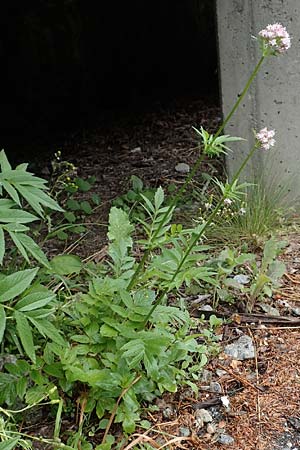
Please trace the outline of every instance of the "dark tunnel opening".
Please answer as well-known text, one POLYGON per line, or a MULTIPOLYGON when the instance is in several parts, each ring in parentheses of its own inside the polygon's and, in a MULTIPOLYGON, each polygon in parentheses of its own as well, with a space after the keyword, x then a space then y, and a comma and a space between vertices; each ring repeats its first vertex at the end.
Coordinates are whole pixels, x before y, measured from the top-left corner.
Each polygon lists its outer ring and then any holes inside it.
POLYGON ((97 117, 111 117, 117 112, 124 114, 146 111, 155 101, 166 105, 179 97, 194 98, 213 96, 218 99, 217 57, 214 6, 212 0, 171 0, 144 2, 133 0, 126 2, 101 2, 94 0, 36 0, 18 4, 12 3, 2 7, 0 34, 0 51, 2 63, 2 93, 1 146, 14 153, 27 142, 35 141, 41 144, 52 141, 54 137, 97 121, 97 117))

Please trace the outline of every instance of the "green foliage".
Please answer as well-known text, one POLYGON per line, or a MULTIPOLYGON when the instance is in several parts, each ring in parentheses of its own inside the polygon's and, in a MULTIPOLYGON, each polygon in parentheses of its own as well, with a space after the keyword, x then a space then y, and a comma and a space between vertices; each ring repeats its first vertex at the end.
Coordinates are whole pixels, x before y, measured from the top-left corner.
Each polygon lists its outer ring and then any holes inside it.
MULTIPOLYGON (((61 362, 62 368, 69 383, 83 383, 89 386, 89 411, 95 409, 99 419, 112 412, 119 398, 119 403, 115 418, 116 423, 121 422, 125 432, 131 433, 140 417, 141 401, 150 401, 165 391, 175 392, 179 383, 189 383, 189 373, 196 364, 199 370, 207 361, 208 346, 199 343, 189 332, 192 322, 186 309, 182 306, 158 305, 146 325, 148 316, 158 297, 153 282, 148 280, 154 278, 163 283, 168 283, 167 271, 160 271, 161 265, 154 254, 146 275, 142 273, 134 290, 128 291, 127 287, 134 270, 135 260, 131 255, 133 243, 132 238, 133 227, 124 211, 113 206, 110 214, 108 236, 110 241, 109 248, 110 262, 104 275, 91 280, 89 290, 74 307, 72 327, 77 331, 69 337, 77 344, 67 350, 56 348, 61 362)), ((182 241, 168 238, 169 225, 158 235, 156 240, 151 239, 159 217, 164 209, 162 205, 164 198, 163 192, 160 187, 155 194, 153 203, 144 197, 144 207, 150 217, 150 221, 144 223, 151 249, 159 247, 167 255, 168 248, 164 248, 165 243, 174 245, 174 252, 179 251, 182 241)), ((212 282, 211 272, 205 270, 199 277, 212 282)), ((183 284, 188 277, 180 274, 174 286, 183 284)), ((187 263, 190 271, 196 260, 195 255, 187 263)), ((203 249, 199 248, 197 258, 203 249)), ((170 274, 174 267, 169 267, 170 274)), ((188 272, 185 266, 182 271, 188 272)), ((184 253, 184 246, 180 251, 184 253)))
POLYGON ((258 261, 256 255, 251 253, 239 253, 235 250, 228 248, 224 249, 212 262, 212 267, 217 271, 216 284, 214 291, 214 307, 217 306, 220 300, 232 303, 240 299, 244 299, 249 312, 251 312, 258 299, 263 299, 266 297, 271 297, 274 289, 278 288, 280 279, 285 272, 286 268, 284 263, 276 258, 286 243, 283 241, 277 241, 274 239, 270 239, 265 244, 261 262, 258 261))
POLYGON ((208 133, 201 125, 200 130, 196 129, 198 128, 193 127, 194 130, 200 138, 203 150, 203 153, 210 157, 214 157, 219 156, 223 154, 227 154, 228 151, 231 151, 227 144, 231 142, 241 141, 246 139, 238 137, 233 137, 229 135, 216 135, 208 133))
POLYGON ((37 283, 31 286, 32 282, 37 275, 38 269, 27 269, 7 276, 3 276, 0 281, 0 296, 1 300, 0 309, 0 342, 5 341, 15 342, 19 350, 23 350, 33 363, 36 363, 36 354, 33 334, 35 333, 48 338, 59 344, 65 344, 56 327, 49 320, 53 312, 55 295, 43 286, 37 283))
POLYGON ((93 176, 84 179, 77 176, 77 168, 71 163, 62 159, 60 150, 55 154, 55 158, 52 162, 51 190, 56 199, 58 199, 64 208, 63 217, 55 217, 55 226, 51 225, 51 229, 46 239, 56 237, 61 240, 67 240, 70 234, 80 234, 86 231, 84 220, 93 213, 95 208, 99 206, 101 202, 99 197, 95 192, 88 196, 87 195, 92 189, 97 179, 93 176))
POLYGON ((151 202, 153 201, 155 193, 155 189, 145 187, 142 180, 138 177, 133 174, 130 178, 130 189, 124 194, 116 198, 113 202, 113 206, 115 206, 122 209, 129 214, 130 219, 132 222, 136 222, 140 220, 145 220, 146 214, 142 204, 144 202, 143 199, 146 198, 151 202))
POLYGON ((0 264, 2 264, 6 251, 5 238, 5 234, 8 234, 16 248, 25 260, 29 263, 29 254, 42 265, 48 266, 48 262, 46 256, 40 248, 28 234, 30 230, 29 225, 35 221, 45 218, 45 210, 64 211, 46 192, 46 180, 35 176, 27 171, 27 164, 21 164, 13 170, 8 161, 4 149, 0 153, 0 197, 6 196, 11 198, 0 198, 0 264), (30 210, 35 213, 25 210, 25 208, 30 210))

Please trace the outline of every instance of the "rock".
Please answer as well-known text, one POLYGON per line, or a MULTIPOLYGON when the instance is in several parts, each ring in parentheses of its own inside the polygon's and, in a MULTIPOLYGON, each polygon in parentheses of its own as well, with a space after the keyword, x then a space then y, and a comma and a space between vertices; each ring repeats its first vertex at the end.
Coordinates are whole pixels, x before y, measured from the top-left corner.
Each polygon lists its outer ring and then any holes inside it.
POLYGON ((289 425, 293 427, 296 431, 300 431, 300 417, 291 417, 287 418, 287 421, 289 425))
POLYGON ((215 371, 217 376, 220 377, 225 376, 223 375, 227 375, 227 372, 224 370, 220 369, 216 369, 215 371))
POLYGON ((248 283, 249 283, 250 278, 249 277, 249 276, 242 274, 238 274, 233 277, 233 281, 234 280, 240 284, 244 285, 248 283))
POLYGON ((221 398, 220 398, 222 403, 224 407, 228 410, 230 409, 230 402, 228 396, 221 396, 221 398))
POLYGON ((231 436, 227 434, 221 434, 218 439, 218 442, 223 445, 230 445, 234 443, 234 438, 231 436))
POLYGON ((275 316, 280 316, 280 314, 277 308, 275 308, 265 303, 259 303, 259 305, 263 311, 270 315, 275 316))
POLYGON ((165 419, 171 419, 173 418, 175 414, 175 410, 171 407, 167 407, 163 409, 162 414, 165 419))
POLYGON ((179 430, 180 436, 187 437, 189 437, 191 434, 191 432, 189 428, 185 427, 179 427, 179 430))
POLYGON ((184 163, 179 163, 175 166, 175 170, 180 173, 182 174, 186 174, 190 172, 190 166, 188 164, 184 163))
POLYGON ((223 391, 221 386, 220 383, 216 382, 211 382, 210 385, 210 391, 216 393, 222 393, 223 391))
POLYGON ((210 423, 207 426, 207 433, 210 434, 214 434, 216 431, 216 426, 214 424, 210 423))
POLYGON ((132 154, 137 153, 141 152, 142 148, 141 150, 141 147, 135 147, 137 148, 133 148, 131 151, 131 153, 134 153, 132 154))
POLYGON ((195 415, 196 419, 200 419, 203 423, 207 423, 212 422, 213 419, 210 413, 205 409, 198 409, 195 411, 195 415))
POLYGON ((202 371, 201 378, 201 382, 208 383, 210 383, 212 378, 212 372, 206 369, 203 369, 202 371))
POLYGON ((213 311, 213 309, 211 305, 207 304, 205 306, 204 304, 201 308, 201 311, 213 311))
POLYGON ((300 307, 293 307, 292 309, 292 313, 297 316, 300 316, 300 307))
POLYGON ((255 357, 255 350, 252 339, 247 335, 243 335, 233 343, 226 346, 225 345, 224 352, 229 356, 230 356, 236 360, 241 360, 250 359, 255 357))

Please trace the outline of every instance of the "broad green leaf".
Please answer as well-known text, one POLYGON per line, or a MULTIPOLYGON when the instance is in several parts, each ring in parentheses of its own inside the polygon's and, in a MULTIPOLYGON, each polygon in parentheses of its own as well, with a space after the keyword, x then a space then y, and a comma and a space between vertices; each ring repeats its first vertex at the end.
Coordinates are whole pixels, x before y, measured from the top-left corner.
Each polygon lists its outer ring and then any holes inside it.
POLYGON ((3 229, 4 228, 0 227, 0 265, 2 265, 3 260, 5 252, 5 239, 3 229))
POLYGON ((282 261, 276 260, 269 265, 269 266, 267 274, 271 279, 273 283, 275 283, 283 276, 286 271, 286 267, 284 263, 282 261))
POLYGON ((0 450, 15 450, 17 445, 19 441, 19 437, 15 438, 11 438, 7 440, 0 443, 0 450))
POLYGON ((2 183, 3 187, 9 195, 14 201, 17 205, 21 206, 21 205, 20 201, 19 196, 16 190, 10 183, 5 180, 4 179, 2 183))
POLYGON ((27 377, 21 377, 23 378, 19 378, 16 384, 16 387, 17 395, 22 399, 24 396, 25 395, 28 384, 28 380, 27 377))
POLYGON ((0 306, 0 343, 1 343, 3 338, 6 326, 6 316, 4 307, 1 304, 0 306))
POLYGON ((265 244, 263 255, 262 268, 262 269, 264 272, 270 263, 274 260, 277 255, 278 247, 277 242, 273 239, 269 239, 265 244))
POLYGON ((0 199, 0 212, 2 209, 2 207, 11 208, 15 206, 15 202, 11 201, 13 200, 7 199, 0 199))
POLYGON ((162 188, 163 187, 159 187, 156 191, 155 193, 154 202, 156 210, 158 210, 162 204, 164 200, 164 192, 162 188))
POLYGON ((37 329, 42 336, 47 337, 57 344, 62 346, 66 346, 66 343, 60 334, 59 331, 49 320, 45 319, 34 319, 30 317, 28 317, 31 322, 37 329))
POLYGON ((28 163, 22 163, 18 165, 17 165, 15 169, 16 170, 26 171, 28 166, 28 163))
POLYGON ((122 357, 126 359, 127 362, 129 367, 132 368, 136 366, 143 358, 145 353, 145 346, 143 340, 139 339, 135 339, 131 341, 130 341, 121 347, 120 350, 122 353, 122 357))
POLYGON ((30 263, 28 255, 23 245, 19 240, 19 234, 22 234, 20 233, 16 233, 9 231, 8 232, 12 240, 19 251, 25 260, 29 263, 30 263))
POLYGON ((11 169, 3 171, 0 175, 0 179, 1 181, 6 180, 10 182, 14 183, 14 185, 19 184, 33 186, 38 186, 42 188, 43 189, 48 189, 44 186, 47 182, 47 181, 32 174, 32 173, 25 171, 11 169))
POLYGON ((92 212, 92 208, 89 202, 85 200, 80 203, 81 210, 86 214, 91 214, 92 212))
POLYGON ((100 206, 100 199, 99 195, 98 195, 94 193, 93 195, 92 193, 91 199, 94 204, 98 206, 99 204, 100 206))
POLYGON ((133 231, 134 227, 130 222, 128 218, 128 214, 120 208, 112 207, 110 211, 109 218, 109 225, 108 238, 112 241, 119 241, 126 240, 126 247, 131 246, 132 241, 130 235, 133 231))
POLYGON ((80 190, 83 192, 86 192, 90 190, 91 189, 91 185, 88 181, 84 180, 81 178, 77 178, 76 177, 75 182, 79 189, 80 190))
POLYGON ((25 399, 27 404, 32 405, 36 403, 38 403, 46 398, 47 386, 43 385, 36 385, 27 390, 25 399))
POLYGON ((39 262, 43 265, 49 268, 50 268, 50 265, 48 261, 46 256, 39 246, 32 238, 27 235, 23 233, 18 233, 18 237, 19 241, 28 252, 39 262))
POLYGON ((53 258, 50 262, 50 266, 51 266, 53 272, 59 275, 68 275, 74 273, 79 273, 82 268, 82 263, 79 257, 74 255, 58 255, 53 258))
POLYGON ((16 187, 21 195, 25 198, 28 203, 32 208, 39 216, 43 217, 43 210, 39 201, 36 197, 36 196, 31 193, 27 186, 20 185, 16 185, 16 187))
POLYGON ((28 269, 21 271, 16 272, 0 280, 0 302, 4 302, 12 299, 24 292, 31 283, 34 278, 38 272, 39 268, 35 268, 33 269, 28 269))
POLYGON ((62 231, 58 231, 56 234, 59 240, 67 240, 68 238, 68 234, 66 232, 62 231))
POLYGON ((38 220, 38 218, 32 214, 26 211, 16 209, 12 209, 7 207, 1 207, 1 204, 0 207, 0 222, 7 223, 13 222, 18 223, 29 223, 38 220))
POLYGON ((32 331, 28 321, 24 314, 20 312, 16 311, 15 310, 14 315, 14 316, 16 320, 16 329, 20 339, 23 347, 26 353, 33 363, 36 363, 36 358, 33 340, 32 331))
POLYGON ((2 227, 4 231, 13 232, 24 232, 29 231, 30 228, 29 227, 22 224, 16 223, 7 223, 9 224, 2 225, 2 227))
POLYGON ((15 306, 15 309, 20 311, 23 312, 28 311, 35 310, 44 306, 45 306, 55 299, 55 294, 52 292, 45 289, 46 290, 36 291, 38 292, 33 292, 27 295, 20 300, 18 302, 15 306))
POLYGON ((1 171, 4 172, 8 170, 11 170, 11 166, 9 162, 5 153, 4 149, 2 149, 0 153, 0 163, 1 171))
POLYGON ((74 211, 80 210, 80 205, 78 201, 73 199, 68 199, 66 203, 66 207, 71 210, 74 211))
POLYGON ((68 222, 72 223, 76 222, 76 217, 74 213, 70 211, 66 211, 68 212, 64 212, 64 216, 65 218, 68 222))
POLYGON ((100 329, 100 332, 101 336, 108 337, 113 337, 118 335, 120 333, 113 328, 105 324, 103 324, 100 329))
POLYGON ((37 187, 33 186, 21 186, 15 185, 19 192, 39 215, 43 215, 43 212, 41 206, 42 205, 45 207, 62 212, 64 211, 58 204, 58 203, 42 190, 37 187))

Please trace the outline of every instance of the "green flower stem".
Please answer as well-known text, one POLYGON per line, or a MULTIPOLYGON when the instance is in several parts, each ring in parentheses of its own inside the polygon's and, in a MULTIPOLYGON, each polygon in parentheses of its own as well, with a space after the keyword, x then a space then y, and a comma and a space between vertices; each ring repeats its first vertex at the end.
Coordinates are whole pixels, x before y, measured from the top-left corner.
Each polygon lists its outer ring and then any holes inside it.
MULTIPOLYGON (((227 124, 230 120, 242 101, 250 87, 254 79, 259 71, 262 64, 267 55, 263 54, 255 67, 246 84, 243 90, 239 96, 233 107, 225 119, 219 127, 215 134, 212 143, 208 146, 208 150, 212 146, 215 140, 221 133, 227 124)), ((189 184, 195 175, 200 165, 204 159, 206 155, 205 154, 200 156, 197 160, 190 173, 187 177, 184 183, 172 201, 169 207, 165 213, 159 225, 152 238, 153 241, 161 230, 165 223, 166 218, 167 218, 179 199, 182 195, 189 184)), ((144 254, 137 267, 127 287, 127 290, 131 290, 133 287, 150 253, 151 249, 145 250, 144 254)))
MULTIPOLYGON (((203 235, 206 230, 213 221, 217 213, 230 192, 234 184, 237 180, 250 159, 251 159, 254 153, 259 146, 256 142, 251 149, 238 170, 235 174, 230 184, 228 190, 221 198, 203 226, 199 232, 195 235, 180 262, 170 281, 170 285, 171 285, 180 271, 184 263, 194 247, 199 240, 203 235)), ((163 299, 168 293, 170 291, 170 287, 166 287, 160 294, 157 300, 146 317, 143 323, 144 327, 146 326, 152 314, 157 307, 161 303, 163 299)))
POLYGON ((262 55, 249 78, 241 94, 240 93, 238 99, 235 103, 233 107, 223 122, 218 129, 214 136, 214 138, 218 137, 224 129, 228 123, 239 106, 241 102, 245 96, 251 85, 256 76, 259 71, 262 64, 267 55, 262 55))

